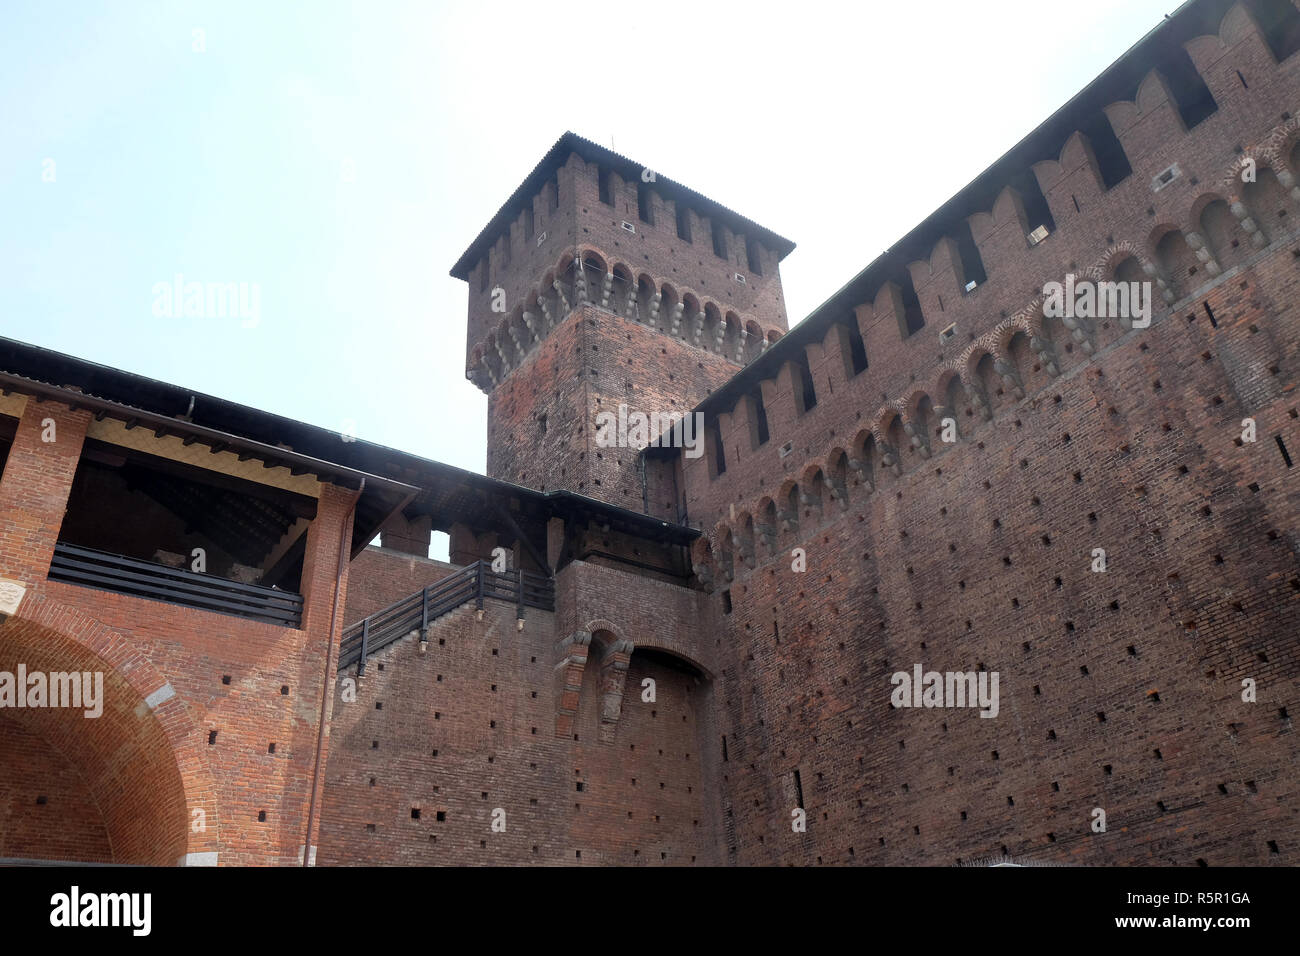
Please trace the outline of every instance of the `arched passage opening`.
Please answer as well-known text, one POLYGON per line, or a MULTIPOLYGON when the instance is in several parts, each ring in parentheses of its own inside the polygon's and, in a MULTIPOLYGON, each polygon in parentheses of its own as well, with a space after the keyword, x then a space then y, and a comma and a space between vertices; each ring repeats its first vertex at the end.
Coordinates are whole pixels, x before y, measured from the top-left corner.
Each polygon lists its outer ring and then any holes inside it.
POLYGON ((0 714, 0 813, 8 822, 0 831, 0 858, 174 866, 188 854, 218 849, 215 798, 194 753, 177 755, 177 719, 184 724, 183 709, 166 684, 147 701, 115 665, 71 637, 30 620, 15 618, 0 626, 0 673, 11 675, 45 675, 46 706, 6 707, 0 714), (53 706, 52 684, 60 684, 60 702, 67 702, 72 682, 51 675, 75 675, 84 693, 77 706, 53 706), (201 833, 192 830, 192 809, 203 809, 201 833), (180 767, 183 762, 191 771, 189 794, 180 767), (170 731, 157 714, 166 707, 170 731))

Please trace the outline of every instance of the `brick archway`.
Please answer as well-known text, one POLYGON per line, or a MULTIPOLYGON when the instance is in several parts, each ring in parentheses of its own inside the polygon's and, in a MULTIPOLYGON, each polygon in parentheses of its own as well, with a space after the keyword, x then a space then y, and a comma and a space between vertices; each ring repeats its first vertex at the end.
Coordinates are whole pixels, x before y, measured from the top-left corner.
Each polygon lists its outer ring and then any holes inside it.
POLYGON ((99 717, 87 717, 85 708, 5 707, 0 739, 21 740, 58 779, 74 775, 78 785, 65 787, 66 800, 47 799, 29 809, 25 805, 30 795, 15 787, 10 794, 11 807, 19 804, 30 824, 47 834, 58 833, 61 816, 90 801, 101 817, 102 841, 93 826, 83 827, 88 845, 42 840, 37 844, 57 846, 62 859, 153 865, 216 864, 220 847, 216 789, 201 744, 202 733, 167 680, 120 635, 80 612, 31 594, 20 615, 0 625, 0 672, 17 675, 21 664, 27 673, 84 672, 103 674, 99 717))

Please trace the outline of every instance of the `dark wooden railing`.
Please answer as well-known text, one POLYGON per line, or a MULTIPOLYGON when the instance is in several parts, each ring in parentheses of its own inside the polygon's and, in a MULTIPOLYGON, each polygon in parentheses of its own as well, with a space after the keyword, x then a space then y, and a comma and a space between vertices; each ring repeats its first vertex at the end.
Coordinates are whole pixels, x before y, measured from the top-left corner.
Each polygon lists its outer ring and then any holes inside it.
POLYGON ((412 633, 423 636, 433 620, 472 600, 481 611, 487 597, 516 604, 518 619, 523 619, 525 607, 554 611, 554 581, 551 577, 520 569, 495 573, 488 562, 479 561, 347 627, 342 637, 338 670, 356 664, 358 677, 363 674, 367 657, 383 647, 412 633))
POLYGON ((303 600, 300 594, 227 580, 222 578, 59 542, 56 546, 49 574, 52 580, 261 621, 279 626, 301 628, 303 600))

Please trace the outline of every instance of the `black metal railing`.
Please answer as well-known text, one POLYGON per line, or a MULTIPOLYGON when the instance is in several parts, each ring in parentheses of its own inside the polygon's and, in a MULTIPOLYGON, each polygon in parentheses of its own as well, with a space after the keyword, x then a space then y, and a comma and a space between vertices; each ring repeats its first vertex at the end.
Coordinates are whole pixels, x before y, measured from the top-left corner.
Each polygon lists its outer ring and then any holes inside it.
POLYGON ((495 573, 488 562, 479 561, 463 568, 443 579, 347 627, 342 637, 338 671, 356 664, 359 677, 364 671, 366 658, 381 648, 414 632, 424 636, 429 625, 439 617, 472 600, 480 610, 487 598, 515 603, 518 618, 523 619, 525 606, 553 612, 555 595, 553 578, 521 569, 495 573))
POLYGON ((58 542, 48 576, 52 580, 261 621, 279 626, 301 628, 303 601, 301 594, 237 582, 210 575, 58 542))

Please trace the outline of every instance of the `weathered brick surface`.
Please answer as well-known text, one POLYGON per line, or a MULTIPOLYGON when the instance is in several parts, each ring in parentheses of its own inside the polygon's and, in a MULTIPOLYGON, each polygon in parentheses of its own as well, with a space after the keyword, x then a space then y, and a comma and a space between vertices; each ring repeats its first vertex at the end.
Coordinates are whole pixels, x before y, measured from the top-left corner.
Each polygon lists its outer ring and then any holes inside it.
POLYGON ((0 858, 41 859, 71 859, 111 863, 112 852, 102 814, 77 769, 50 748, 42 739, 27 731, 15 721, 0 714, 0 858))
MULTIPOLYGON (((342 703, 344 673, 336 690, 321 864, 700 864, 720 862, 702 742, 712 709, 708 684, 652 654, 632 653, 620 713, 613 731, 602 738, 603 682, 610 672, 600 664, 618 636, 598 628, 582 675, 578 712, 562 737, 556 735, 557 691, 552 676, 558 662, 556 617, 574 616, 529 610, 523 631, 516 630, 514 607, 488 600, 480 621, 471 602, 434 623, 425 653, 411 637, 389 646, 371 657, 354 703, 342 703), (655 702, 642 702, 642 681, 655 680, 655 702), (505 831, 492 831, 493 810, 504 810, 505 831)), ((559 588, 577 591, 564 572, 559 588)), ((628 622, 632 637, 639 632, 636 622, 628 622)))
MULTIPOLYGON (((676 237, 676 209, 651 196, 653 226, 637 214, 637 183, 612 178, 574 154, 533 204, 532 234, 521 216, 470 277, 468 364, 475 383, 490 392, 488 473, 533 489, 565 489, 702 530, 687 560, 683 549, 596 516, 550 517, 546 552, 558 571, 554 613, 530 610, 520 630, 511 604, 467 605, 435 621, 425 653, 409 638, 375 653, 353 703, 342 699, 348 676, 323 672, 340 628, 443 578, 453 567, 421 558, 430 517, 394 517, 386 530, 398 549, 367 549, 350 565, 341 615, 334 615, 337 544, 351 526, 349 495, 327 486, 307 549, 304 629, 273 628, 44 580, 89 413, 28 403, 0 484, 0 573, 30 585, 20 615, 0 628, 0 670, 20 659, 107 670, 110 707, 92 730, 48 711, 0 719, 0 854, 69 853, 154 863, 219 849, 224 863, 293 862, 304 839, 322 708, 331 727, 325 790, 316 792, 322 863, 946 864, 998 855, 1093 864, 1293 864, 1300 849, 1294 716, 1300 704, 1300 494, 1297 490, 1300 256, 1299 54, 1277 63, 1249 12, 1238 5, 1185 49, 1218 108, 1188 129, 1169 81, 1153 70, 1128 101, 1104 107, 1133 172, 1107 190, 1094 144, 1077 134, 1032 169, 1056 229, 1031 245, 1025 197, 1009 186, 964 217, 988 280, 966 290, 968 265, 951 235, 893 273, 909 277, 926 324, 908 335, 903 287, 887 282, 763 352, 787 327, 775 253, 764 250, 758 276, 735 235, 720 258, 694 212, 691 243, 676 237), (623 404, 646 413, 704 409, 726 455, 648 459, 595 445, 595 415, 623 404), (1042 311, 1043 284, 1066 278, 1152 282, 1157 297, 1151 327, 1131 330, 1113 317, 1073 330, 1042 311), (1000 710, 891 707, 892 673, 997 671, 1000 710), (78 806, 96 805, 62 843, 38 837, 78 806), (177 694, 144 718, 135 709, 166 682, 177 694), (48 412, 64 437, 51 447, 37 437, 48 412), (860 334, 869 365, 855 372, 851 330, 860 334), (18 762, 31 771, 6 790, 2 771, 18 762), (205 834, 187 829, 194 807, 209 812, 205 834), (491 308, 496 285, 505 291, 506 315, 491 308), (801 804, 808 832, 790 828, 801 804)), ((454 563, 484 557, 504 531, 452 526, 454 563)))
MULTIPOLYGON (((1218 108, 1188 129, 1167 79, 1152 71, 1128 101, 1104 109, 1133 172, 1107 190, 1092 143, 1078 133, 1030 171, 1056 224, 1049 238, 1032 245, 1022 196, 1009 187, 966 219, 988 279, 966 292, 966 263, 950 238, 918 261, 894 263, 910 277, 926 325, 904 335, 902 290, 887 284, 839 315, 814 316, 812 341, 743 379, 726 404, 704 402, 725 447, 725 471, 716 453, 647 475, 649 513, 673 518, 670 496, 708 536, 693 552, 714 595, 678 622, 684 647, 714 645, 721 788, 723 857, 731 862, 949 862, 1005 853, 1098 863, 1286 863, 1297 851, 1294 715, 1300 667, 1292 638, 1300 611, 1296 493, 1281 446, 1297 451, 1296 213, 1298 56, 1276 62, 1255 20, 1239 5, 1185 48, 1218 108), (1150 281, 1156 294, 1153 326, 1132 332, 1112 317, 1081 338, 1041 312, 1043 284, 1069 274, 1097 280, 1150 281), (1003 709, 995 720, 947 709, 891 710, 889 675, 919 663, 929 670, 998 670, 1003 709), (856 374, 841 319, 857 326, 870 365, 856 374), (797 769, 809 818, 808 834, 790 832, 797 769), (800 401, 799 353, 806 358, 816 403, 800 401), (761 442, 756 420, 755 389, 761 397, 770 439, 761 442), (1236 444, 1246 417, 1257 422, 1258 442, 1236 444), (941 442, 942 417, 957 420, 959 441, 941 442), (1107 811, 1108 833, 1090 832, 1095 807, 1107 811), (1242 679, 1258 682, 1258 703, 1241 701, 1242 679), (1091 571, 1094 548, 1107 550, 1107 572, 1091 571), (806 550, 808 570, 791 570, 793 548, 806 550), (1158 190, 1155 177, 1176 163, 1177 175, 1158 190)), ((591 466, 575 468, 570 450, 542 447, 524 422, 544 408, 549 431, 576 441, 592 409, 579 398, 553 404, 552 386, 620 378, 623 320, 588 305, 586 336, 504 357, 490 405, 490 457, 510 481, 535 448, 565 469, 545 481, 621 504, 637 499, 639 473, 593 485, 591 466), (615 359, 585 370, 577 356, 615 359)), ((664 381, 689 366, 692 346, 670 341, 665 356, 652 320, 629 343, 652 374, 622 381, 630 395, 656 382, 655 400, 717 391, 717 383, 664 381)), ((672 248, 648 255, 658 278, 640 294, 677 295, 672 248)), ((592 230, 581 239, 602 262, 618 261, 625 236, 592 230)), ((623 605, 607 615, 614 622, 638 613, 623 605)))
POLYGON ((1298 442, 1295 202, 1263 167, 1294 175, 1296 57, 1278 68, 1239 11, 1225 21, 1224 40, 1189 45, 1218 99, 1220 111, 1194 129, 1170 135, 1171 107, 1157 83, 1111 114, 1135 172, 1115 189, 1103 193, 1076 142, 1058 163, 1037 166, 1058 231, 1035 248, 994 234, 1000 206, 971 220, 989 281, 963 298, 951 272, 910 265, 929 325, 903 340, 888 295, 856 309, 871 367, 854 377, 835 330, 807 349, 819 404, 800 412, 789 365, 763 386, 771 441, 755 448, 744 402, 721 416, 728 470, 713 478, 706 462, 686 462, 687 498, 710 535, 718 582, 732 601, 730 656, 722 661, 723 726, 741 766, 723 791, 739 813, 730 859, 743 863, 802 862, 942 863, 1005 853, 1093 863, 1287 863, 1297 853, 1294 716, 1300 672, 1293 636, 1300 613, 1296 485, 1274 436, 1294 450, 1298 442), (1112 278, 1129 255, 1152 265, 1173 291, 1172 307, 1159 302, 1152 328, 1125 332, 1116 322, 1098 323, 1095 356, 1087 357, 1032 301, 1044 283, 1098 264, 1097 278, 1112 278), (1001 673, 1002 710, 994 720, 963 709, 891 709, 889 676, 918 664, 937 671, 983 669, 1001 673), (1170 229, 1204 235, 1222 272, 1164 242, 1170 229), (1265 235, 1260 248, 1234 218, 1214 219, 1214 204, 1241 200, 1265 235), (791 832, 791 772, 799 769, 809 817, 808 834, 791 832), (1233 176, 1236 142, 1260 163, 1259 183, 1244 185, 1233 176), (1052 338, 1061 374, 1053 377, 1025 339, 1052 338), (1183 177, 1152 195, 1151 176, 1177 160, 1183 177), (960 439, 950 446, 939 438, 943 407, 958 421, 960 439), (1013 368, 1025 391, 988 367, 985 354, 1013 368), (956 320, 955 345, 936 345, 936 325, 956 320), (1247 417, 1257 421, 1258 442, 1236 445, 1247 417), (1108 833, 1091 833, 1092 811, 1106 810, 1108 833), (773 511, 797 510, 797 527, 786 531, 773 511), (1241 701, 1244 678, 1258 683, 1258 703, 1241 701), (1106 549, 1108 571, 1091 571, 1094 548, 1106 549), (807 572, 791 571, 796 546, 807 550, 807 572), (989 398, 987 422, 964 381, 989 398), (898 477, 886 464, 889 452, 902 453, 898 477), (904 425, 929 442, 926 458, 904 425))
MULTIPOLYGON (((14 709, 5 715, 76 766, 100 808, 115 862, 171 864, 189 853, 217 853, 221 864, 295 863, 307 838, 307 810, 316 758, 327 648, 341 631, 343 616, 333 606, 342 537, 350 536, 353 492, 323 485, 317 516, 309 530, 302 581, 304 612, 302 629, 285 628, 46 579, 89 413, 28 401, 0 485, 0 576, 29 583, 17 615, 0 627, 0 670, 97 671, 104 673, 105 714, 94 720, 64 709, 14 709), (42 442, 43 419, 56 419, 57 441, 42 442), (157 693, 160 700, 151 708, 146 700, 157 693)), ((101 844, 91 839, 72 859, 94 859, 101 844)), ((74 852, 55 840, 48 852, 74 852)))
POLYGON ((456 569, 453 565, 419 556, 399 553, 372 547, 361 552, 349 565, 349 578, 352 584, 347 593, 344 619, 348 624, 360 620, 395 603, 428 586, 435 584, 456 569))

